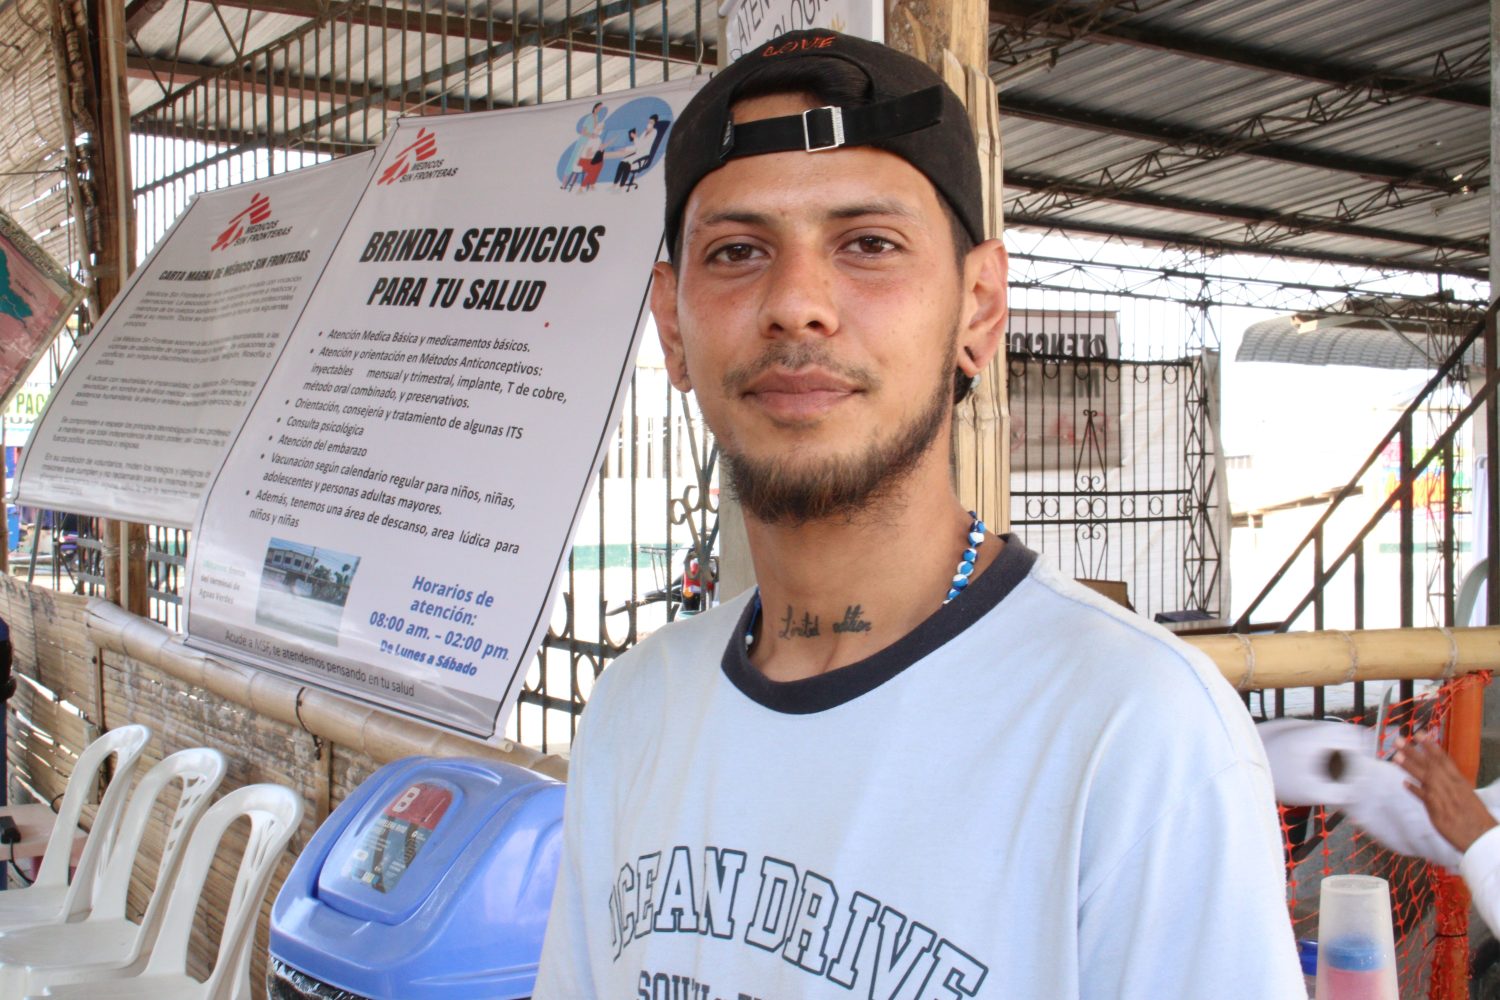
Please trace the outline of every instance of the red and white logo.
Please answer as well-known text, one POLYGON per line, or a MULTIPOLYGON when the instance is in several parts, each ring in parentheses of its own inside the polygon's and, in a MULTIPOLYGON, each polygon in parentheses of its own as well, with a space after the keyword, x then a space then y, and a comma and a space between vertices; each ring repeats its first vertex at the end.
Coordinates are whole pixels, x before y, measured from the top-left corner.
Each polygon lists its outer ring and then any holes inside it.
POLYGON ((234 216, 226 228, 212 245, 211 250, 215 251, 225 249, 233 245, 244 233, 247 226, 259 224, 270 219, 272 212, 269 197, 263 193, 257 193, 252 197, 250 205, 234 216))
POLYGON ((415 140, 399 152, 396 159, 382 173, 377 182, 381 186, 395 183, 407 174, 413 164, 429 160, 437 154, 437 142, 435 134, 424 127, 419 129, 415 140))
POLYGON ((452 803, 453 793, 437 785, 425 782, 419 782, 410 786, 383 811, 387 818, 404 820, 428 830, 435 829, 452 803))

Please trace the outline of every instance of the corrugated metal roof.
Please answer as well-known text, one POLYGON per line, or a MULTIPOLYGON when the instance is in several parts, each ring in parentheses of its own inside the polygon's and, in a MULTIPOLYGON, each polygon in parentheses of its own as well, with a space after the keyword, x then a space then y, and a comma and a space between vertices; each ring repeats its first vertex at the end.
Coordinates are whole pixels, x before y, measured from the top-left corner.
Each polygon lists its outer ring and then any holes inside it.
MULTIPOLYGON (((1486 269, 1489 216, 1488 8, 1467 0, 1133 0, 1129 2, 990 0, 993 75, 1001 82, 1001 118, 1006 152, 1008 224, 1226 251, 1240 250, 1476 274, 1486 269)), ((334 4, 316 0, 127 0, 130 96, 138 132, 182 138, 142 172, 154 180, 190 171, 205 159, 268 146, 334 154, 374 145, 397 116, 529 103, 621 89, 693 72, 697 60, 713 65, 714 5, 684 0, 639 4, 629 0, 396 0, 334 4)), ((11 172, 46 168, 61 143, 55 76, 42 0, 13 0, 0 8, 0 34, 33 40, 0 58, 0 96, 31 121, 0 134, 0 165, 11 172)), ((64 235, 73 216, 46 193, 55 176, 12 174, 0 191, 0 208, 44 204, 36 226, 64 235)))
POLYGON ((1489 221, 1488 9, 1462 0, 1394 4, 1372 0, 1166 0, 1119 6, 991 0, 993 73, 1001 83, 1000 107, 1006 152, 1008 222, 1161 242, 1249 249, 1395 266, 1485 271, 1489 221), (1029 55, 1039 71, 1012 70, 1029 55))
POLYGON ((141 127, 189 137, 203 133, 227 143, 271 134, 292 145, 356 148, 378 142, 391 119, 416 111, 439 113, 523 104, 616 90, 661 80, 663 62, 658 58, 664 34, 674 45, 674 77, 693 72, 683 64, 683 50, 695 45, 698 10, 692 4, 588 4, 559 0, 540 3, 346 4, 324 9, 305 0, 257 5, 255 11, 191 0, 168 0, 132 37, 132 108, 141 127), (592 48, 601 24, 612 46, 602 53, 592 48), (633 68, 627 41, 633 36, 639 56, 633 68), (215 67, 222 67, 220 76, 197 79, 215 67), (287 10, 305 10, 308 16, 294 17, 287 10), (536 45, 539 23, 545 44, 536 45))

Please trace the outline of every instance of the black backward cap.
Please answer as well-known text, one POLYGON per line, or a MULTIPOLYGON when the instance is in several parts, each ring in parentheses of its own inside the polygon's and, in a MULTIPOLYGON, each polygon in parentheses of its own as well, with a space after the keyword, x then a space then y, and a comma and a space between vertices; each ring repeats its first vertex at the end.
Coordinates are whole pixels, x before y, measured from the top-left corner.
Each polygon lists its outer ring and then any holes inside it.
POLYGON ((736 157, 791 150, 824 151, 844 145, 869 145, 897 155, 922 172, 947 201, 975 243, 985 240, 981 176, 975 142, 966 111, 956 94, 923 62, 878 43, 826 29, 789 32, 748 52, 709 80, 691 99, 668 136, 665 169, 666 194, 665 223, 669 249, 676 244, 686 202, 700 179, 736 157), (870 100, 860 105, 809 111, 801 114, 734 125, 730 111, 746 83, 767 66, 801 58, 837 59, 861 69, 870 84, 870 100))

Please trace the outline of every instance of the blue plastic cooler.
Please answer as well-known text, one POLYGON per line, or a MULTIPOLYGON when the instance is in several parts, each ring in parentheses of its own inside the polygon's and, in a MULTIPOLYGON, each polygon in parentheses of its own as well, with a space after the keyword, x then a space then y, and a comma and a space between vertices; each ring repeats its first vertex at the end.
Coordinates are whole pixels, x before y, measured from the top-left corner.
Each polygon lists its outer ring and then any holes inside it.
POLYGON ((269 995, 277 1000, 369 998, 375 1000, 516 1000, 531 996, 560 856, 563 784, 528 770, 487 760, 414 757, 391 763, 373 774, 330 816, 302 852, 276 899, 271 917, 269 995))

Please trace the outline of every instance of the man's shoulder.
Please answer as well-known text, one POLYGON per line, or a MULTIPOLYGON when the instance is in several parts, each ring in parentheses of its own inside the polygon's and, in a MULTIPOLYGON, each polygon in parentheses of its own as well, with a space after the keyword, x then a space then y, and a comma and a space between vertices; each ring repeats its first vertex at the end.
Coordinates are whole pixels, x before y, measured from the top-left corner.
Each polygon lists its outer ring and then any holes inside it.
POLYGON ((1043 624, 1058 635, 1075 637, 1094 650, 1101 659, 1112 659, 1114 652, 1123 648, 1163 667, 1182 666, 1195 670, 1208 662, 1194 649, 1167 630, 1138 613, 1063 575, 1053 568, 1038 561, 1029 575, 1022 599, 1035 603, 1031 612, 1044 614, 1043 624))
POLYGON ((1039 563, 1028 578, 1028 587, 1017 595, 1048 648, 1051 662, 1069 684, 1089 687, 1108 701, 1172 721, 1171 729, 1181 734, 1191 730, 1219 732, 1241 750, 1254 740, 1247 713, 1231 685, 1208 656, 1158 625, 1039 563))

